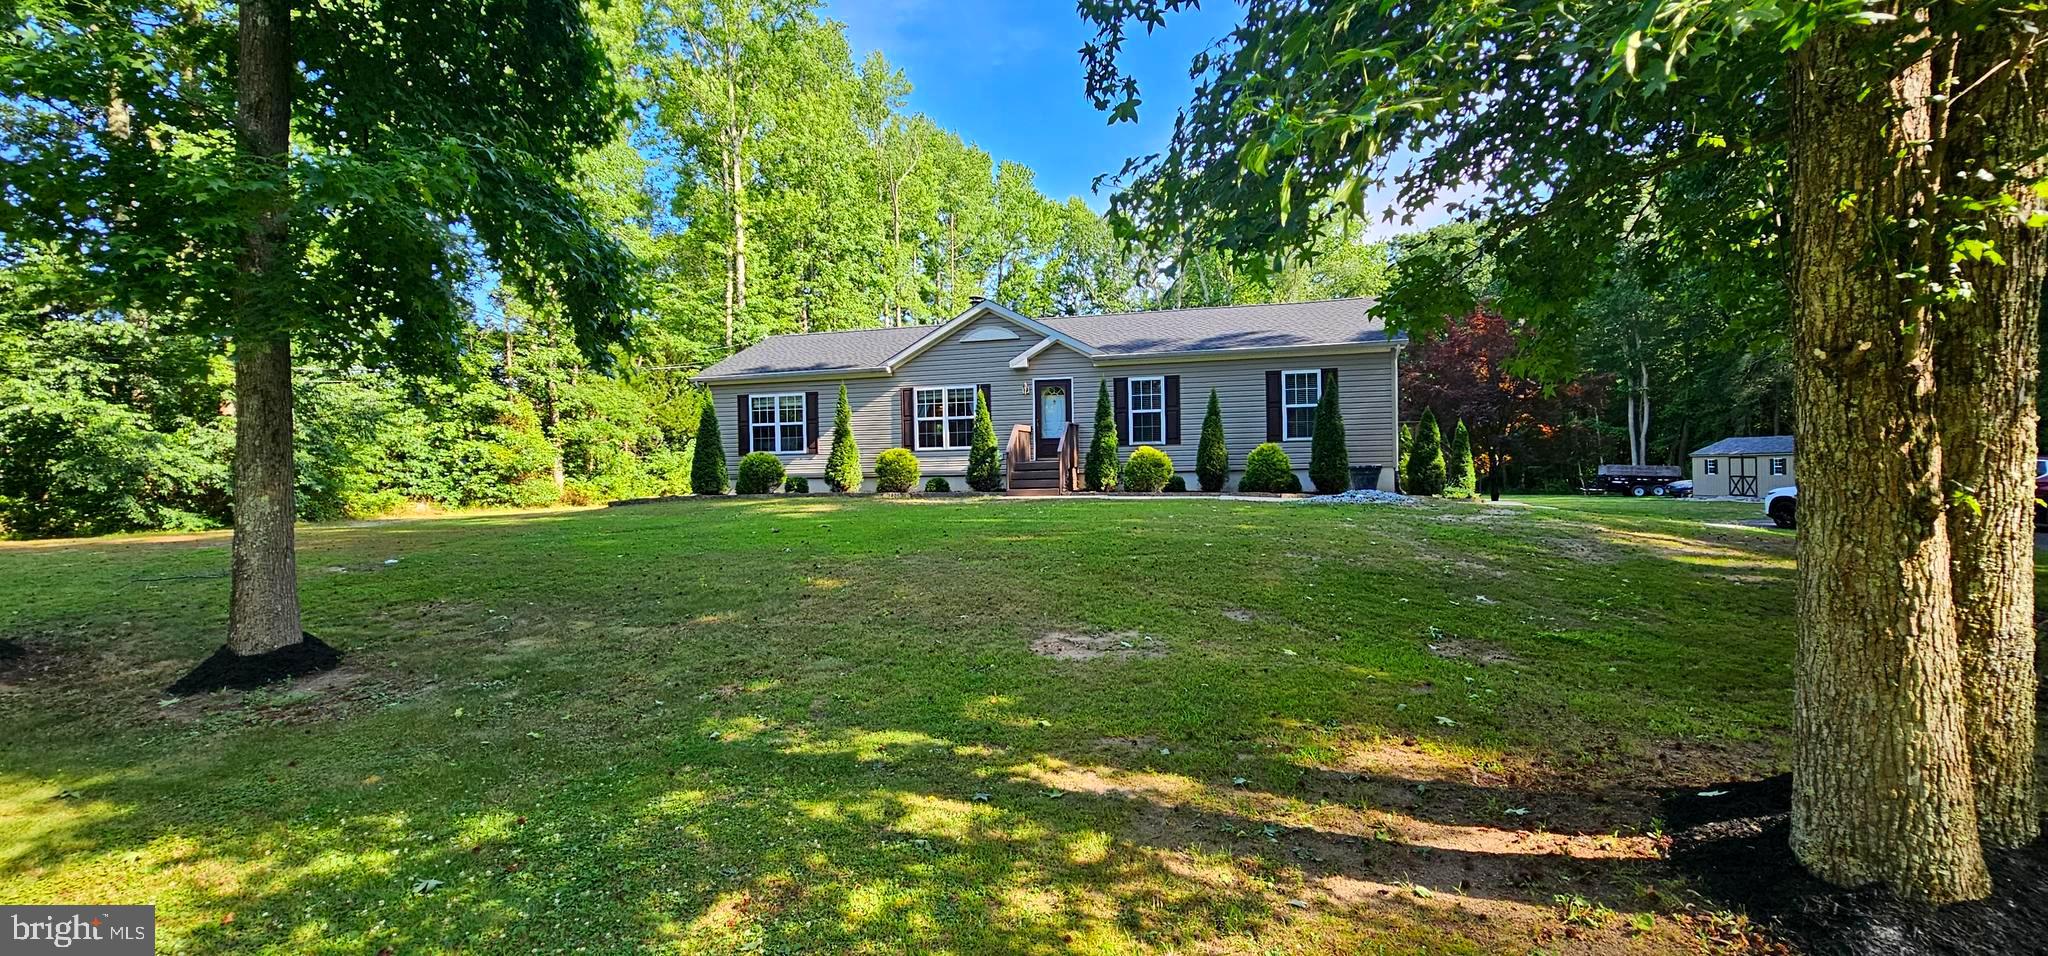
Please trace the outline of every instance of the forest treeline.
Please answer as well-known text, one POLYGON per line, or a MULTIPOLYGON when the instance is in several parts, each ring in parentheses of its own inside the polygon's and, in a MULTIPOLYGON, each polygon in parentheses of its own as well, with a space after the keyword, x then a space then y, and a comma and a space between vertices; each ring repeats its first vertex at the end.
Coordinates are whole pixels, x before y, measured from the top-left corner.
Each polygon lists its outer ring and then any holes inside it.
MULTIPOLYGON (((383 514, 407 507, 537 506, 685 492, 700 396, 688 380, 695 371, 769 334, 935 322, 959 313, 978 294, 1037 315, 1378 295, 1404 262, 1478 256, 1471 226, 1449 226, 1378 242, 1338 233, 1275 270, 1253 272, 1198 244, 1149 252, 1126 245, 1083 198, 1046 196, 1027 167, 998 159, 905 105, 911 81, 879 52, 859 56, 815 3, 713 1, 594 6, 590 12, 632 107, 610 144, 581 158, 575 189, 638 260, 639 302, 628 339, 595 368, 560 315, 517 298, 478 260, 467 327, 432 371, 361 364, 348 356, 307 355, 296 386, 299 511, 308 520, 383 514)), ((44 536, 224 526, 231 518, 232 378, 222 339, 140 310, 66 301, 67 278, 81 266, 61 248, 0 239, 0 523, 11 536, 44 536)), ((1492 375, 1588 382, 1581 401, 1532 405, 1503 437, 1516 487, 1566 488, 1601 459, 1678 461, 1689 447, 1729 434, 1790 429, 1783 348, 1768 339, 1733 343, 1713 296, 1691 293, 1681 276, 1623 271, 1583 307, 1585 322, 1561 361, 1518 362, 1514 338, 1454 321, 1444 333, 1482 391, 1492 375), (1630 429, 1625 411, 1639 398, 1648 427, 1630 429)), ((1458 276, 1484 297, 1500 294, 1505 280, 1479 261, 1458 276)), ((148 34, 165 63, 219 52, 181 48, 176 30, 148 34)), ((0 130, 42 120, 16 103, 0 101, 0 130)), ((102 122, 120 122, 131 111, 114 90, 102 122)), ((167 20, 209 12, 176 2, 157 11, 167 20)))

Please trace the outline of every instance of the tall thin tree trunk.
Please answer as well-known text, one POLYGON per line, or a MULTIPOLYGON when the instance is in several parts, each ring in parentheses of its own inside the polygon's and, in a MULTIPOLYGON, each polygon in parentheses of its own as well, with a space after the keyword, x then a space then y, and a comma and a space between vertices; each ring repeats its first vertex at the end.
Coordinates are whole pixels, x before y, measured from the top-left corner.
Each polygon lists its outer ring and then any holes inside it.
POLYGON ((1922 214, 1915 170, 1931 128, 1926 106, 1933 74, 1927 62, 1909 66, 1865 97, 1865 66, 1849 30, 1825 27, 1794 56, 1788 87, 1793 220, 1791 276, 1797 401, 1797 472, 1801 476, 1792 848, 1813 873, 1840 886, 1884 883, 1905 897, 1939 903, 1984 897, 1991 889, 1978 838, 1967 743, 1961 660, 1952 598, 1928 314, 1901 279, 1916 252, 1891 239, 1891 222, 1922 214))
POLYGON ((296 591, 291 324, 289 320, 291 268, 286 259, 288 184, 283 181, 289 138, 292 57, 289 0, 244 0, 239 9, 239 75, 237 79, 237 129, 244 152, 280 179, 262 196, 263 207, 246 227, 233 300, 235 315, 234 381, 236 412, 236 443, 233 467, 234 505, 228 650, 241 655, 259 654, 297 643, 302 635, 300 607, 296 591))
POLYGON ((1951 304, 1937 332, 1937 371, 1946 477, 1950 488, 1973 497, 1975 505, 1951 504, 1947 524, 1954 549, 1951 565, 1968 709, 1967 723, 1981 837, 1990 845, 2026 845, 2040 834, 2036 781, 2036 704, 2033 514, 2039 362, 2038 315, 2048 263, 2048 242, 2022 221, 2038 204, 2027 185, 2044 174, 2038 151, 2048 140, 2048 66, 2023 54, 2024 41, 2002 17, 1993 27, 1964 40, 1957 59, 1957 84, 1966 89, 1953 113, 1943 186, 1991 203, 2004 194, 2018 201, 2010 211, 1993 209, 1986 233, 2004 264, 1967 259, 1960 265, 1972 298, 1951 304))

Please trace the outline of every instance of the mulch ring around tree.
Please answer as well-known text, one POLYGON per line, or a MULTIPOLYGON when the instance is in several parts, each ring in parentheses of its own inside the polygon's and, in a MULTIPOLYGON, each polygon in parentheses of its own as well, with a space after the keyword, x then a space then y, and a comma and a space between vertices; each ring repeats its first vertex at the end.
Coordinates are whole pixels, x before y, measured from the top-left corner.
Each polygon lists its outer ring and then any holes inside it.
POLYGON ((15 639, 0 639, 0 665, 25 656, 27 650, 15 639))
POLYGON ((1671 863, 1711 900, 1747 911, 1752 920, 1777 932, 1806 951, 1823 956, 1894 956, 1898 954, 2048 954, 2048 838, 2019 850, 1986 852, 1995 888, 1993 898, 1934 909, 1903 901, 1881 888, 1844 889, 1816 880, 1796 859, 1789 846, 1791 777, 1783 775, 1762 780, 1731 782, 1667 793, 1661 811, 1672 836, 1671 863))
POLYGON ((261 654, 244 656, 223 647, 167 689, 171 695, 181 697, 229 689, 248 690, 283 679, 331 669, 340 664, 340 652, 308 633, 303 633, 301 642, 261 654))

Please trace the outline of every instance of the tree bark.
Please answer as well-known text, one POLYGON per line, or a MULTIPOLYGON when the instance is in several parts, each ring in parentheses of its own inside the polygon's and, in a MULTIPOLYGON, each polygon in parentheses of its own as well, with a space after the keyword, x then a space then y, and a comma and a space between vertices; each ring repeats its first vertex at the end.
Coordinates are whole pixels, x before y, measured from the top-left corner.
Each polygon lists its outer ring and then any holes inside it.
POLYGON ((1791 280, 1794 322, 1797 470, 1801 477, 1792 849, 1813 873, 1841 886, 1883 883, 1904 897, 1936 903, 1982 898, 1991 889, 1977 835, 1941 479, 1942 470, 1928 314, 1904 279, 1919 251, 1892 238, 1892 224, 1922 213, 1917 166, 1930 135, 1927 105, 1933 71, 1926 62, 1905 66, 1870 93, 1852 35, 1834 26, 1822 30, 1793 57, 1789 86, 1793 203, 1791 280))
POLYGON ((2007 195, 2017 202, 2013 209, 1989 212, 1986 236, 2003 262, 1965 258, 1959 267, 1970 297, 1950 304, 1937 331, 1937 371, 1946 477, 1950 488, 1975 500, 1949 506, 1947 525, 1954 550, 1951 565, 1968 711, 1967 724, 1980 834, 1988 844, 2012 847, 2028 844, 2040 834, 2035 761, 2036 714, 2033 512, 2039 363, 2038 310, 2048 265, 2048 244, 2023 222, 2029 210, 2040 207, 2027 186, 2045 173, 2037 151, 2048 141, 2048 67, 2024 56, 2024 39, 2002 18, 1989 29, 1964 38, 1957 55, 1956 82, 1964 91, 1952 108, 1944 186, 1990 204, 2007 195))
POLYGON ((289 0, 244 0, 239 9, 239 74, 237 78, 237 131, 245 155, 275 179, 245 231, 234 291, 236 444, 233 468, 234 508, 228 649, 242 655, 260 654, 297 643, 302 635, 295 569, 292 359, 289 285, 294 270, 287 259, 288 185, 284 180, 289 137, 292 60, 289 0))

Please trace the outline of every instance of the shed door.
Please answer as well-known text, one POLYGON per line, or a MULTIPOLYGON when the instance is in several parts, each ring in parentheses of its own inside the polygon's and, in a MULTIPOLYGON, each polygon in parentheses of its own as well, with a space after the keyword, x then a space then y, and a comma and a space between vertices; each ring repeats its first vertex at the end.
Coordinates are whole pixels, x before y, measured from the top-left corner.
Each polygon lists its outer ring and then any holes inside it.
POLYGON ((1754 457, 1739 456, 1729 458, 1730 470, 1728 492, 1729 496, 1754 498, 1758 497, 1758 459, 1754 457))

